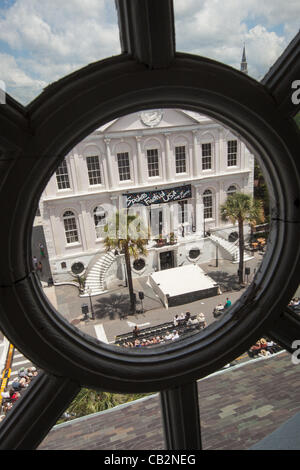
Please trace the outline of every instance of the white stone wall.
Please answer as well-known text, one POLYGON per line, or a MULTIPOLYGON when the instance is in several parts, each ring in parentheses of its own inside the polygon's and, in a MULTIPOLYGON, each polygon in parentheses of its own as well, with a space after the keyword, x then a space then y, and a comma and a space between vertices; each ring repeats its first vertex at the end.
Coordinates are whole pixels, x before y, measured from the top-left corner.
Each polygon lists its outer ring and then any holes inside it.
MULTIPOLYGON (((70 277, 70 269, 73 262, 82 261, 86 267, 97 256, 104 252, 103 240, 96 238, 93 211, 95 207, 102 206, 109 216, 125 192, 138 192, 148 189, 163 189, 188 184, 192 185, 191 209, 195 233, 201 238, 204 230, 224 229, 230 231, 232 227, 230 223, 224 223, 220 217, 220 205, 225 202, 228 187, 234 184, 239 191, 253 194, 253 175, 254 159, 244 144, 238 139, 237 165, 233 167, 227 167, 227 141, 237 139, 232 132, 207 118, 199 116, 195 113, 187 113, 177 110, 164 110, 161 120, 156 127, 147 127, 140 121, 140 113, 134 113, 116 120, 99 129, 86 138, 73 149, 66 158, 71 188, 58 190, 55 173, 51 178, 43 194, 40 205, 52 272, 55 279, 64 280, 70 277), (63 213, 69 209, 75 214, 79 239, 77 243, 67 244, 63 222, 63 213), (99 157, 102 182, 98 185, 89 185, 86 158, 95 155, 99 157), (130 159, 130 181, 119 181, 117 152, 128 152, 130 159), (158 148, 159 162, 159 176, 149 177, 147 163, 147 149, 158 148), (202 193, 209 188, 213 194, 213 217, 209 220, 203 221, 202 193), (176 174, 175 159, 175 146, 186 146, 186 173, 176 174), (202 143, 212 143, 212 169, 202 170, 202 143), (60 267, 62 262, 66 262, 67 268, 60 267)), ((186 255, 190 248, 186 238, 176 249, 176 264, 189 262, 186 255)), ((151 250, 147 259, 147 265, 144 275, 159 269, 157 250, 151 250)), ((179 227, 176 210, 171 208, 169 213, 168 230, 176 232, 179 227)), ((210 256, 214 257, 211 249, 207 246, 205 251, 202 247, 199 262, 206 262, 210 256)), ((166 204, 162 204, 162 209, 166 215, 166 204)), ((191 232, 191 223, 185 229, 191 232)), ((209 243, 199 240, 199 245, 209 243)), ((141 274, 133 272, 137 277, 141 274)), ((112 268, 111 276, 115 275, 112 268)), ((147 212, 142 213, 147 217, 147 212)))

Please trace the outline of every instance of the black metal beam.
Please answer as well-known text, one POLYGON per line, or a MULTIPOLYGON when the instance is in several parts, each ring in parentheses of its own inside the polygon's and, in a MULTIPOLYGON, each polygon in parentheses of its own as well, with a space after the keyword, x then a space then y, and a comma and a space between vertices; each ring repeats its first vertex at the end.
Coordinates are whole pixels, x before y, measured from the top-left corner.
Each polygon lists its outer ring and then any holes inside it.
POLYGON ((286 350, 291 353, 295 352, 295 348, 293 348, 293 342, 300 339, 300 316, 292 311, 288 306, 272 325, 266 334, 279 344, 286 350))
POLYGON ((296 80, 300 80, 300 31, 298 33, 274 64, 262 80, 261 83, 267 87, 273 96, 277 103, 281 112, 287 117, 293 117, 300 108, 300 104, 295 104, 292 99, 292 96, 295 90, 292 85, 296 80))
POLYGON ((152 69, 157 68, 168 67, 175 54, 175 30, 174 21, 173 0, 116 0, 116 6, 118 13, 121 47, 123 53, 127 53, 131 55, 140 62, 152 69))
POLYGON ((199 406, 197 382, 194 381, 175 388, 160 392, 161 400, 161 405, 164 428, 166 446, 167 450, 202 450, 199 406))
POLYGON ((1 424, 0 431, 0 450, 29 450, 36 449, 57 421, 69 404, 80 390, 79 386, 67 378, 60 378, 48 375, 41 372, 34 380, 24 394, 13 406, 12 411, 9 411, 5 419, 1 424))

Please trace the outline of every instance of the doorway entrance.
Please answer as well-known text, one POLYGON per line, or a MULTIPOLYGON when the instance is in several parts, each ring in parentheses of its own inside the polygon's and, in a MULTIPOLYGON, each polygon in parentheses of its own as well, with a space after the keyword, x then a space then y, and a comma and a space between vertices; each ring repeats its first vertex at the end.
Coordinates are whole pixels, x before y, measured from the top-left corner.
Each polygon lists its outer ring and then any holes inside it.
POLYGON ((174 251, 166 251, 161 253, 160 254, 160 268, 161 270, 170 269, 174 267, 174 251))

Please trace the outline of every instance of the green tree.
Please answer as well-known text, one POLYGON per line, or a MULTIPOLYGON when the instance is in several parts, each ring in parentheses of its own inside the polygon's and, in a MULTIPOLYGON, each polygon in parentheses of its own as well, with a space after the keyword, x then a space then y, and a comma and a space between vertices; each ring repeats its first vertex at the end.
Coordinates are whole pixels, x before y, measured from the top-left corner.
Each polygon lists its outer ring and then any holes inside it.
POLYGON ((129 214, 127 210, 123 210, 115 213, 115 214, 104 228, 104 232, 108 234, 104 241, 105 246, 107 251, 118 249, 121 253, 124 253, 130 301, 130 307, 131 313, 135 313, 135 297, 133 287, 131 267, 131 257, 137 258, 141 255, 147 256, 147 251, 146 246, 148 242, 148 231, 144 226, 141 219, 138 215, 129 214))
MULTIPOLYGON (((121 404, 136 400, 143 397, 149 394, 120 394, 94 390, 86 388, 82 388, 75 398, 73 400, 69 407, 67 408, 66 413, 76 418, 103 411, 114 407, 121 404)), ((58 422, 59 423, 63 422, 67 419, 61 418, 58 422)))
POLYGON ((230 220, 233 224, 238 223, 239 241, 239 282, 242 284, 244 280, 244 225, 246 222, 251 224, 258 223, 262 223, 264 219, 262 202, 253 198, 246 194, 237 192, 227 197, 226 201, 220 208, 222 220, 230 220))
POLYGON ((269 214, 269 197, 268 190, 263 174, 259 165, 257 161, 255 159, 254 168, 254 198, 262 201, 265 216, 267 217, 269 214))

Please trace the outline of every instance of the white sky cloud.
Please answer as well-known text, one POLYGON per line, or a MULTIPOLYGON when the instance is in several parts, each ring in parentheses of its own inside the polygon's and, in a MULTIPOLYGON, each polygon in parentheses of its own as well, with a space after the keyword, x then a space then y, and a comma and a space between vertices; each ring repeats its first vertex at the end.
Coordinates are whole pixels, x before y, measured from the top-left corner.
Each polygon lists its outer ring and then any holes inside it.
MULTIPOLYGON (((25 104, 42 91, 44 86, 81 67, 97 60, 120 53, 119 34, 114 0, 68 0, 64 2, 60 0, 16 0, 10 7, 2 10, 0 5, 0 79, 6 82, 8 92, 25 104)), ((240 64, 243 44, 245 41, 248 62, 249 74, 255 78, 260 79, 283 51, 299 28, 300 8, 300 0, 290 0, 283 5, 281 0, 174 0, 177 50, 206 56, 238 68, 240 64)))

